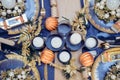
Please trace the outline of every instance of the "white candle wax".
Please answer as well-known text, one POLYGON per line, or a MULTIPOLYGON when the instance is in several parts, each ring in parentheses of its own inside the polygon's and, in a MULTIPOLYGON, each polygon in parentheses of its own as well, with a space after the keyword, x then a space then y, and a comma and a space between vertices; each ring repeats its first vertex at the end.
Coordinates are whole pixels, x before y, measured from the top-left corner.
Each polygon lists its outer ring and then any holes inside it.
POLYGON ((70 59, 70 54, 66 51, 64 51, 60 53, 59 57, 60 61, 64 62, 68 62, 70 59))
POLYGON ((75 45, 80 43, 82 39, 81 35, 78 33, 73 33, 70 37, 70 42, 75 45))
POLYGON ((53 39, 52 37, 51 44, 53 48, 60 48, 62 44, 62 39, 59 37, 54 37, 53 39))
POLYGON ((35 37, 33 40, 33 45, 36 47, 43 47, 44 43, 44 40, 40 37, 35 37))
POLYGON ((85 42, 85 46, 88 48, 94 48, 97 44, 97 42, 95 38, 88 38, 85 42))

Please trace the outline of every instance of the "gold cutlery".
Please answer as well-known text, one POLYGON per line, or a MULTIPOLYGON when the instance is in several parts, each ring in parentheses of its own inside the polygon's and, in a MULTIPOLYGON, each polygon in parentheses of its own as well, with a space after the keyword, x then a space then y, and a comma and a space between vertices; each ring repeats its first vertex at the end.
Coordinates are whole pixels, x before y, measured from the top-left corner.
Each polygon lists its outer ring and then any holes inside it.
POLYGON ((41 0, 42 6, 41 7, 41 11, 40 12, 42 17, 45 17, 46 13, 46 11, 44 7, 44 0, 41 0))

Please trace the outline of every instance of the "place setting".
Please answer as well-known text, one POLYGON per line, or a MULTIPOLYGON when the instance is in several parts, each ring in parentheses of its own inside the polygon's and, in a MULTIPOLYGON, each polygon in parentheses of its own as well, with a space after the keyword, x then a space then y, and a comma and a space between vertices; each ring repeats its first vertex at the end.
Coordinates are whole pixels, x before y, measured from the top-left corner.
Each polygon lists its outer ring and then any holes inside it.
POLYGON ((120 0, 75 0, 75 2, 71 0, 66 1, 62 0, 61 1, 55 0, 0 0, 0 58, 0 80, 119 80, 120 78, 120 20, 120 0))

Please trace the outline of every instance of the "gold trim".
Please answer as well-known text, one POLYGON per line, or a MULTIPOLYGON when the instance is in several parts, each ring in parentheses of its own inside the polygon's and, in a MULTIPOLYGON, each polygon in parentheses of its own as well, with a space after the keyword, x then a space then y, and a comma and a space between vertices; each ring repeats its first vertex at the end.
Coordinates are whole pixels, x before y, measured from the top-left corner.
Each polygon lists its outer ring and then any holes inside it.
MULTIPOLYGON (((28 62, 26 57, 21 56, 17 54, 7 54, 9 55, 4 55, 9 59, 16 59, 21 61, 26 65, 32 65, 30 66, 33 72, 35 77, 37 80, 42 80, 40 78, 40 74, 37 68, 34 64, 35 64, 35 61, 34 60, 30 62, 28 62)), ((0 62, 4 62, 2 61, 0 61, 0 62)), ((6 58, 6 60, 7 60, 7 59, 6 58)))
POLYGON ((116 33, 110 29, 106 28, 105 28, 101 26, 96 23, 95 22, 92 18, 92 16, 89 11, 89 1, 87 0, 85 0, 86 2, 85 6, 86 4, 86 11, 85 9, 86 17, 95 28, 101 31, 108 33, 116 33))
POLYGON ((99 65, 99 64, 102 60, 102 54, 106 52, 116 51, 120 50, 120 48, 113 48, 109 49, 105 51, 100 55, 98 57, 95 61, 92 67, 92 69, 91 76, 92 80, 99 80, 97 77, 96 72, 97 68, 99 65))

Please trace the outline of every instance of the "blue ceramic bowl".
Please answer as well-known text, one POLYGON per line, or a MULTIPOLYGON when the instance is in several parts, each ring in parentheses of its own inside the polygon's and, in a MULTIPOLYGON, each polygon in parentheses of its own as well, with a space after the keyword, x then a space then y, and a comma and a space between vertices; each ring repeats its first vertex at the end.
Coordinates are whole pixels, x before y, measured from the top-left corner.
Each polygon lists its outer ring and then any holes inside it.
MULTIPOLYGON (((69 64, 70 60, 71 60, 72 56, 70 52, 70 51, 63 49, 65 50, 60 51, 57 56, 58 60, 62 63, 65 64, 69 64), (62 61, 62 59, 60 59, 60 54, 63 52, 68 52, 69 56, 70 56, 68 60, 66 61, 62 61)), ((64 57, 66 57, 65 55, 64 57)))
POLYGON ((63 49, 64 45, 65 45, 65 41, 61 35, 57 34, 53 34, 48 36, 46 42, 45 40, 46 47, 53 51, 58 51, 62 49, 63 49), (59 48, 55 48, 51 45, 51 41, 54 37, 58 37, 62 40, 62 44, 59 48))
POLYGON ((64 21, 63 22, 59 22, 61 23, 59 24, 57 29, 58 33, 64 36, 68 35, 72 30, 72 28, 70 24, 68 22, 64 21))
POLYGON ((66 41, 66 48, 72 51, 76 51, 80 49, 84 44, 84 43, 83 39, 79 44, 75 45, 71 44, 70 39, 70 37, 72 33, 71 33, 67 36, 66 41))

